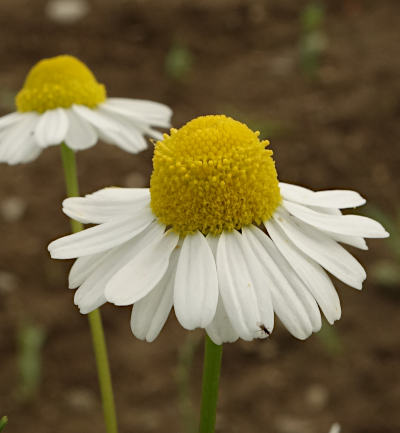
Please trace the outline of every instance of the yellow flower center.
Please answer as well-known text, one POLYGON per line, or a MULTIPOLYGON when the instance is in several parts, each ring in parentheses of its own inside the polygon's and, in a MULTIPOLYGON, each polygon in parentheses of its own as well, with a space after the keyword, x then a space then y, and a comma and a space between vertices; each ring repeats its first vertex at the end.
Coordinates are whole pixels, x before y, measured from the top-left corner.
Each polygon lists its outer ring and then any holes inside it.
POLYGON ((164 140, 156 143, 153 161, 153 170, 150 187, 151 197, 151 207, 158 220, 175 231, 183 235, 199 230, 204 234, 219 234, 225 230, 240 229, 247 225, 260 223, 269 219, 281 201, 275 164, 271 156, 273 152, 265 148, 270 142, 258 140, 259 132, 253 132, 246 125, 223 115, 210 115, 196 118, 178 130, 172 128, 170 135, 164 134, 164 140))
POLYGON ((19 112, 36 111, 41 113, 59 107, 68 108, 73 104, 84 105, 88 107, 93 108, 105 100, 106 96, 106 90, 103 84, 98 83, 92 72, 88 69, 86 65, 76 58, 68 55, 63 55, 55 57, 41 60, 30 70, 26 79, 23 87, 16 97, 16 105, 19 112))

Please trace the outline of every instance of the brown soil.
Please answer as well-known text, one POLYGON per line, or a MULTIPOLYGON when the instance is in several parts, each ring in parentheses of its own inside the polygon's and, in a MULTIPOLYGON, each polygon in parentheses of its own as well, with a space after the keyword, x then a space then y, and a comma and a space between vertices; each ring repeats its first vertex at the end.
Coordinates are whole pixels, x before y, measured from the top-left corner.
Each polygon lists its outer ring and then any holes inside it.
MULTIPOLYGON (((277 0, 171 1, 92 1, 92 13, 82 22, 67 26, 53 23, 43 15, 44 1, 6 0, 0 1, 0 101, 2 113, 12 110, 11 97, 21 86, 28 67, 41 58, 69 52, 87 62, 111 95, 153 99, 169 104, 174 110, 174 124, 178 126, 198 114, 227 112, 254 124, 267 124, 281 179, 318 189, 349 188, 357 190, 390 215, 395 213, 400 187, 398 172, 400 165, 400 69, 398 21, 400 6, 398 1, 341 0, 326 3, 325 35, 328 43, 316 80, 306 79, 299 66, 300 13, 306 3, 277 0), (165 56, 174 41, 187 45, 194 58, 193 69, 182 83, 165 75, 165 56)), ((11 420, 5 432, 66 433, 104 432, 87 320, 72 305, 72 292, 65 289, 69 263, 50 261, 45 247, 49 241, 68 232, 68 223, 59 206, 65 194, 58 148, 46 150, 35 163, 13 167, 0 166, 0 198, 3 203, 17 196, 26 208, 21 218, 10 219, 1 214, 0 283, 0 414, 7 414, 11 420), (42 326, 47 334, 43 350, 43 377, 39 392, 32 402, 18 400, 17 330, 24 321, 42 326)), ((399 309, 399 286, 390 292, 368 280, 362 293, 338 284, 344 315, 335 327, 344 349, 338 355, 329 354, 318 335, 300 343, 279 327, 268 341, 225 345, 218 420, 218 432, 325 433, 333 421, 340 421, 344 433, 394 433, 400 431, 399 309)), ((179 348, 187 335, 172 316, 160 337, 152 345, 138 341, 129 332, 129 309, 103 308, 116 394, 121 432, 184 432, 177 397, 176 368, 179 348)), ((87 193, 107 185, 146 186, 151 168, 151 150, 132 157, 113 147, 101 144, 78 155, 82 193, 87 193)), ((384 241, 370 241, 370 252, 354 252, 368 268, 390 253, 384 241)), ((202 349, 199 344, 192 369, 192 392, 196 409, 199 397, 202 349)))

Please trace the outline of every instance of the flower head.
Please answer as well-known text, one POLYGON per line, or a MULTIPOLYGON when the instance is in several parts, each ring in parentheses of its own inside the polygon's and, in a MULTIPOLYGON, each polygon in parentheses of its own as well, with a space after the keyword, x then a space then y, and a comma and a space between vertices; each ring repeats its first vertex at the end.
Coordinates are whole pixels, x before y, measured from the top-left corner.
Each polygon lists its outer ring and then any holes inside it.
POLYGON ((104 84, 98 83, 94 75, 86 65, 73 56, 62 55, 39 61, 29 72, 23 87, 16 96, 17 111, 0 118, 0 161, 12 164, 27 162, 36 158, 43 148, 65 142, 72 150, 81 150, 94 146, 99 138, 109 143, 114 144, 131 153, 136 153, 148 147, 144 135, 158 139, 163 138, 161 134, 151 127, 168 127, 172 111, 163 104, 142 100, 119 98, 108 98, 104 84))
POLYGON ((193 120, 179 130, 172 129, 170 136, 164 134, 164 139, 156 144, 153 161, 154 168, 150 184, 151 200, 151 207, 159 221, 182 235, 199 231, 205 234, 220 234, 225 230, 240 229, 244 226, 254 223, 259 224, 264 220, 268 220, 278 206, 281 200, 276 172, 271 150, 266 149, 270 142, 258 140, 259 134, 252 131, 244 124, 230 118, 222 116, 204 116, 193 120))
POLYGON ((74 104, 83 105, 93 109, 106 100, 106 90, 103 84, 98 83, 94 75, 86 65, 75 57, 68 55, 62 55, 48 59, 44 59, 38 62, 30 71, 27 76, 23 87, 16 96, 16 105, 19 112, 24 112, 35 111, 40 113, 57 108, 69 108, 74 104))
POLYGON ((275 313, 290 332, 297 338, 304 339, 321 327, 320 308, 330 323, 340 318, 341 308, 337 293, 326 271, 354 288, 361 289, 366 274, 360 263, 338 243, 344 243, 366 250, 365 237, 387 237, 387 233, 379 223, 366 217, 342 214, 340 209, 351 208, 364 204, 365 200, 355 191, 339 190, 315 192, 298 186, 278 182, 271 151, 266 149, 268 142, 259 141, 258 135, 239 122, 224 116, 204 116, 190 122, 179 130, 173 130, 156 144, 150 189, 107 188, 82 198, 69 198, 64 201, 63 209, 66 214, 84 223, 93 223, 97 226, 52 242, 48 247, 53 258, 78 258, 70 271, 70 288, 78 288, 74 300, 84 314, 108 301, 120 306, 134 304, 131 323, 133 334, 150 342, 158 336, 173 306, 180 324, 187 329, 204 328, 215 343, 268 337, 273 330, 275 313))

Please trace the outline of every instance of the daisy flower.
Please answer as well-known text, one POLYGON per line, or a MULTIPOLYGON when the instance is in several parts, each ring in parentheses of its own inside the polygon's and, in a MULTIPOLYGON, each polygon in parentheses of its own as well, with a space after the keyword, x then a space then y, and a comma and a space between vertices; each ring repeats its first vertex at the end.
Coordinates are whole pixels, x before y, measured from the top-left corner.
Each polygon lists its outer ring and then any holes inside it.
POLYGON ((127 152, 134 153, 144 150, 147 146, 144 134, 157 139, 162 139, 161 133, 153 129, 152 126, 165 128, 170 126, 171 109, 164 105, 151 101, 121 98, 107 98, 105 86, 99 83, 87 66, 76 58, 68 55, 63 55, 39 61, 30 71, 23 86, 16 97, 17 111, 0 118, 0 161, 11 164, 26 163, 36 158, 44 148, 65 142, 67 146, 76 151, 94 146, 99 138, 107 142, 118 146, 127 152))
POLYGON ((274 312, 292 335, 302 340, 321 328, 320 308, 330 324, 341 317, 341 308, 337 293, 326 271, 352 287, 360 290, 367 273, 360 264, 340 243, 366 249, 365 237, 380 238, 389 235, 378 222, 362 216, 342 214, 340 209, 352 208, 364 204, 365 200, 356 192, 344 190, 314 191, 298 186, 278 182, 272 151, 267 149, 269 142, 258 140, 259 132, 253 132, 244 124, 222 115, 195 118, 179 130, 171 129, 170 135, 164 134, 164 140, 156 143, 153 161, 154 166, 149 189, 107 188, 81 198, 68 198, 63 203, 63 210, 68 216, 84 223, 98 224, 79 233, 58 239, 49 245, 51 256, 58 259, 77 258, 69 275, 69 288, 76 288, 75 301, 82 313, 88 313, 107 301, 121 306, 134 304, 131 321, 132 332, 139 338, 152 341, 157 337, 173 307, 178 320, 185 329, 204 328, 214 343, 232 342, 239 338, 248 340, 267 337, 274 328, 274 312))

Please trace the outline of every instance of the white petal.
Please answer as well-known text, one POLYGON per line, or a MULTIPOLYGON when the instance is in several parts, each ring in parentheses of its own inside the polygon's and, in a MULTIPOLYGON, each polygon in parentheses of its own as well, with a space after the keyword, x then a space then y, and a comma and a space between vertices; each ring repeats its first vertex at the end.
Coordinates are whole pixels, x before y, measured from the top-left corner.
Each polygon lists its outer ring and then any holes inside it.
POLYGON ((372 219, 363 216, 353 215, 330 215, 323 213, 317 212, 302 205, 284 200, 283 205, 292 215, 304 222, 320 229, 343 235, 356 236, 372 238, 377 238, 386 237, 389 235, 379 223, 372 219))
POLYGON ((35 138, 38 145, 42 148, 59 144, 63 142, 67 133, 69 122, 68 118, 64 109, 60 108, 46 111, 40 117, 35 130, 35 138))
POLYGON ((0 143, 0 162, 6 162, 11 165, 28 162, 36 158, 40 154, 41 150, 36 144, 33 135, 39 116, 35 113, 25 113, 21 119, 21 120, 13 124, 5 130, 0 143))
POLYGON ((7 128, 12 125, 15 124, 21 120, 27 115, 25 114, 30 114, 29 112, 27 113, 13 112, 8 114, 1 117, 0 118, 0 130, 2 130, 5 128, 7 128))
POLYGON ((104 140, 117 145, 122 148, 122 149, 131 153, 137 153, 147 148, 147 141, 142 134, 147 133, 148 128, 140 124, 136 124, 131 120, 129 120, 121 115, 110 112, 100 107, 97 111, 110 119, 118 126, 118 132, 109 131, 105 128, 100 130, 104 140))
POLYGON ((291 241, 302 251, 342 281, 351 286, 358 289, 362 289, 362 282, 366 277, 366 273, 358 261, 336 242, 320 231, 314 229, 299 221, 295 221, 282 207, 275 212, 274 219, 283 230, 291 241))
POLYGON ((106 301, 104 294, 107 283, 120 269, 128 263, 136 256, 141 253, 143 249, 159 240, 164 231, 164 227, 154 221, 150 226, 137 236, 121 245, 112 249, 105 253, 103 253, 103 257, 96 268, 90 274, 76 292, 74 300, 79 307, 82 314, 86 314, 93 310, 106 301))
POLYGON ((106 187, 84 197, 88 198, 92 198, 97 200, 116 201, 124 201, 122 200, 130 201, 134 201, 134 202, 147 199, 150 200, 150 190, 147 188, 130 188, 110 187, 106 187))
POLYGON ((83 121, 87 121, 97 129, 100 130, 108 130, 118 132, 118 126, 113 120, 101 113, 96 109, 91 109, 83 105, 72 105, 72 109, 83 121))
POLYGON ((271 220, 266 223, 266 228, 274 243, 290 265, 302 280, 312 295, 317 301, 329 323, 332 323, 340 318, 341 314, 340 300, 331 280, 321 267, 311 259, 300 251, 289 239, 283 231, 275 221, 271 220))
POLYGON ((143 121, 150 125, 166 128, 170 127, 170 121, 172 114, 172 110, 166 105, 156 102, 146 100, 119 98, 108 98, 103 105, 107 105, 107 107, 119 110, 127 116, 138 117, 143 121))
POLYGON ((69 123, 67 134, 66 132, 65 142, 68 147, 74 150, 83 150, 91 147, 95 145, 97 141, 98 137, 97 133, 93 127, 90 123, 79 116, 72 110, 65 110, 68 117, 69 123))
MULTIPOLYGON (((233 328, 229 319, 226 312, 221 296, 219 294, 217 308, 213 321, 207 326, 206 331, 207 333, 214 343, 219 345, 225 342, 232 342, 236 341, 240 337, 237 333, 233 328)), ((215 261, 216 258, 219 236, 215 236, 208 234, 206 238, 209 245, 213 254, 215 261)))
POLYGON ((206 331, 209 336, 214 343, 218 345, 228 342, 235 342, 239 337, 238 333, 234 330, 228 317, 222 300, 221 296, 219 296, 216 313, 212 322, 206 327, 206 331))
POLYGON ((93 255, 80 257, 76 259, 70 270, 69 275, 69 288, 74 289, 80 286, 88 277, 98 266, 103 260, 105 256, 105 253, 99 253, 93 255))
POLYGON ((315 192, 306 188, 295 185, 280 182, 279 185, 281 194, 283 198, 289 201, 300 203, 306 205, 332 208, 350 208, 360 206, 366 203, 364 198, 360 196, 357 192, 348 190, 332 190, 315 192))
POLYGON ((174 292, 174 309, 178 320, 184 328, 190 330, 200 327, 205 328, 212 320, 216 311, 218 299, 218 283, 215 260, 212 252, 204 235, 197 231, 196 233, 188 235, 184 238, 179 257, 176 273, 174 292))
POLYGON ((148 147, 142 135, 132 124, 121 117, 117 118, 100 107, 95 109, 90 109, 84 106, 78 105, 74 105, 72 108, 80 117, 89 122, 95 127, 101 139, 109 143, 115 144, 122 148, 122 149, 131 153, 136 153, 148 147))
POLYGON ((106 222, 116 218, 127 216, 134 218, 136 213, 142 211, 145 207, 149 208, 150 198, 147 188, 141 192, 139 188, 135 198, 130 200, 116 200, 104 199, 99 195, 88 195, 84 197, 74 197, 68 198, 63 201, 63 212, 71 218, 84 223, 91 223, 98 224, 106 222))
POLYGON ((115 274, 107 284, 105 292, 106 299, 116 305, 128 305, 136 302, 145 296, 151 291, 164 275, 168 267, 170 256, 177 244, 179 236, 172 231, 168 231, 156 242, 148 246, 138 255, 115 274))
POLYGON ((217 253, 217 270, 221 296, 228 316, 233 327, 240 337, 248 341, 260 336, 260 324, 265 326, 271 333, 273 326, 273 311, 270 293, 266 284, 263 272, 244 238, 235 230, 228 233, 223 232, 219 238, 217 253))
MULTIPOLYGON (((368 250, 368 247, 365 241, 362 237, 358 236, 340 235, 342 234, 333 233, 329 231, 324 229, 323 232, 329 235, 333 239, 338 242, 353 246, 360 249, 364 250, 368 250)), ((313 206, 310 208, 320 213, 325 213, 329 215, 343 215, 339 209, 331 208, 324 208, 313 206)))
POLYGON ((52 242, 48 247, 52 258, 63 259, 90 255, 105 251, 123 243, 140 233, 151 223, 154 217, 150 210, 146 208, 132 217, 116 219, 94 227, 89 228, 77 233, 63 237, 52 242))
POLYGON ((334 233, 324 230, 323 231, 323 232, 336 241, 342 243, 355 247, 362 250, 368 250, 368 247, 365 241, 362 237, 356 236, 341 235, 341 234, 334 233))
POLYGON ((309 293, 307 289, 290 268, 267 235, 260 230, 253 226, 242 230, 243 234, 248 240, 257 258, 264 268, 266 275, 266 282, 271 291, 274 308, 276 313, 285 326, 296 338, 303 339, 307 338, 312 332, 320 329, 321 325, 321 319, 318 307, 314 299, 309 293))
POLYGON ((151 292, 134 304, 131 317, 131 328, 133 333, 137 338, 151 342, 157 338, 167 319, 171 310, 173 303, 173 292, 176 269, 177 258, 178 258, 177 250, 173 250, 168 268, 161 280, 151 292))

